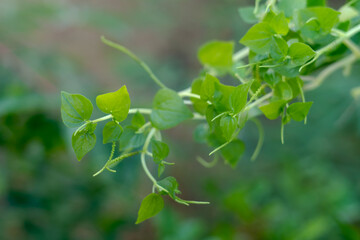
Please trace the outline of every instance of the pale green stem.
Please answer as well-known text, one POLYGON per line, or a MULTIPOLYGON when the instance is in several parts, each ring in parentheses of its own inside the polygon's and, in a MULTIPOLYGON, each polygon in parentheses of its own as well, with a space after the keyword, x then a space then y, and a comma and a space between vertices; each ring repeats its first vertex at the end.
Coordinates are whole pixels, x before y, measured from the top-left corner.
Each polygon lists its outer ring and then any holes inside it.
POLYGON ((234 62, 236 62, 248 56, 249 52, 249 48, 244 48, 240 50, 234 54, 232 58, 234 62))

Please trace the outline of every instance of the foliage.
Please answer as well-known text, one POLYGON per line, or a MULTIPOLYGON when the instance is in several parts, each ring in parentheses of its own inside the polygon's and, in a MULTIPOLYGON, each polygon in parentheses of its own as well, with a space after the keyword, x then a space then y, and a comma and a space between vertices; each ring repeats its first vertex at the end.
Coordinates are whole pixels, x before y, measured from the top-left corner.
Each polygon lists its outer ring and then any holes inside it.
MULTIPOLYGON (((109 115, 93 120, 89 120, 92 112, 92 103, 82 95, 62 93, 62 115, 65 125, 69 127, 80 127, 73 133, 72 142, 78 161, 95 146, 96 138, 94 131, 98 122, 110 120, 112 125, 105 125, 103 143, 113 143, 110 158, 96 175, 104 170, 115 171, 110 168, 121 160, 140 153, 142 167, 153 184, 153 193, 144 199, 139 211, 137 224, 157 214, 163 206, 162 195, 167 195, 175 201, 184 205, 195 204, 209 204, 205 202, 184 200, 178 197, 180 193, 177 180, 172 176, 157 181, 150 172, 146 164, 146 157, 152 157, 158 166, 158 177, 163 173, 169 151, 167 146, 161 139, 161 130, 170 129, 187 120, 206 121, 207 127, 202 140, 214 149, 210 154, 216 158, 222 157, 229 166, 235 167, 245 150, 245 144, 240 138, 240 132, 249 120, 255 120, 262 113, 270 120, 281 119, 281 141, 284 142, 284 126, 293 121, 305 121, 313 103, 305 100, 304 92, 318 88, 327 76, 339 68, 351 66, 359 57, 359 47, 350 40, 360 31, 357 12, 350 3, 341 8, 342 12, 353 10, 352 18, 339 17, 342 13, 321 4, 314 6, 310 1, 300 4, 285 0, 278 2, 271 0, 265 3, 258 1, 251 16, 247 15, 240 11, 248 22, 257 21, 239 41, 248 48, 233 53, 234 42, 212 41, 202 46, 198 52, 198 57, 204 68, 200 75, 194 81, 190 88, 177 92, 168 88, 141 59, 124 47, 102 37, 104 43, 121 51, 139 63, 161 89, 155 95, 152 109, 130 108, 130 98, 125 86, 121 87, 118 91, 97 96, 96 104, 100 110, 109 115), (224 84, 219 78, 229 74, 242 83, 236 86, 224 84), (131 125, 120 126, 120 122, 125 120, 129 114, 135 114, 131 125), (117 144, 120 148, 120 155, 114 158, 117 144), (140 114, 149 115, 149 120, 145 122, 140 114), (248 64, 243 64, 242 59, 248 56, 248 64), (318 77, 310 76, 321 70, 318 77), (187 104, 194 105, 191 111, 187 104), (310 79, 309 83, 303 83, 305 79, 310 79), (183 99, 190 98, 191 102, 183 99)), ((260 133, 258 146, 262 145, 263 138, 260 133)))

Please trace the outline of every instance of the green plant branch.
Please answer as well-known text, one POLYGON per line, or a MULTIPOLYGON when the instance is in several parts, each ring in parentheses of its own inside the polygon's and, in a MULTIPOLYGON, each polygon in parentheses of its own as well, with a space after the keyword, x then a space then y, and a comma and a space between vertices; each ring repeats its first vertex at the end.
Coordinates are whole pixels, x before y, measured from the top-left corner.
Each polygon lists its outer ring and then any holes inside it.
MULTIPOLYGON (((131 157, 138 154, 142 152, 143 151, 136 151, 134 152, 123 154, 122 155, 107 162, 102 169, 101 169, 92 176, 94 177, 98 175, 106 169, 112 165, 117 163, 129 157, 131 157)), ((115 171, 114 169, 113 171, 115 171)))
POLYGON ((107 45, 120 51, 124 53, 130 57, 135 61, 148 73, 150 77, 156 84, 162 88, 167 88, 156 76, 152 71, 148 65, 143 61, 135 55, 135 54, 125 47, 119 44, 118 44, 106 39, 103 35, 101 38, 101 40, 102 42, 107 45))
POLYGON ((344 58, 337 62, 335 62, 327 67, 323 70, 320 73, 312 82, 304 86, 304 90, 307 91, 313 90, 320 86, 326 78, 337 70, 348 65, 350 65, 354 63, 355 61, 359 59, 359 57, 354 54, 352 54, 344 58))

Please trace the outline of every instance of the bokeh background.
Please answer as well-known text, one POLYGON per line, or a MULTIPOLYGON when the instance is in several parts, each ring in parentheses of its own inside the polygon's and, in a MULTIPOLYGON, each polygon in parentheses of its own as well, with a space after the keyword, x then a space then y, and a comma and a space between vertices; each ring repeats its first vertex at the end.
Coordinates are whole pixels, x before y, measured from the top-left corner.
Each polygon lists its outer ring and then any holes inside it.
MULTIPOLYGON (((201 69, 196 56, 198 46, 211 39, 238 41, 250 26, 239 18, 238 7, 252 5, 253 1, 213 0, 101 0, 1 0, 0 5, 0 239, 89 239, 161 240, 284 239, 304 240, 319 239, 360 239, 360 104, 350 96, 350 88, 359 85, 360 64, 354 66, 350 75, 345 79, 339 71, 325 81, 322 87, 307 94, 307 99, 314 102, 306 125, 292 122, 285 130, 285 145, 280 144, 280 122, 261 119, 265 126, 265 141, 263 149, 255 163, 249 160, 257 141, 258 132, 250 121, 241 135, 247 146, 247 151, 235 170, 221 162, 208 170, 196 161, 196 156, 206 156, 210 149, 203 145, 193 143, 192 136, 195 124, 190 122, 165 132, 171 151, 169 159, 177 164, 173 167, 168 167, 164 173, 178 178, 184 199, 208 200, 212 205, 187 207, 166 200, 165 209, 156 217, 139 225, 134 224, 141 199, 151 191, 151 184, 142 171, 138 158, 128 159, 116 167, 117 173, 105 172, 97 177, 91 177, 108 159, 109 148, 98 142, 95 149, 80 162, 76 160, 70 144, 72 131, 62 124, 60 114, 60 90, 83 94, 94 102, 96 95, 115 90, 126 83, 134 107, 149 107, 157 88, 145 72, 126 56, 102 44, 100 40, 101 35, 125 45, 146 61, 165 83, 177 90, 188 87, 201 69)), ((343 1, 332 1, 331 6, 340 6, 343 1)), ((98 117, 102 114, 97 111, 92 117, 98 117)))

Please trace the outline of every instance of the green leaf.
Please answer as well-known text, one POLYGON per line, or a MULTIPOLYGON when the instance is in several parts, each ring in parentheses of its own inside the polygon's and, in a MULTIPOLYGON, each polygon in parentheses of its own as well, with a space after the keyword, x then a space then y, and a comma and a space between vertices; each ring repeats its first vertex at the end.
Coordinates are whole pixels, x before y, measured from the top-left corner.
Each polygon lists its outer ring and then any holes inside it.
POLYGON ((330 34, 332 28, 338 23, 339 19, 339 15, 340 13, 336 11, 331 8, 325 7, 311 7, 309 8, 302 9, 297 12, 294 17, 296 25, 300 30, 303 36, 314 41, 322 35, 330 34))
POLYGON ((150 194, 144 198, 141 204, 140 208, 138 212, 138 217, 136 221, 136 225, 154 216, 160 212, 163 208, 164 206, 164 202, 162 198, 159 194, 153 193, 150 194))
POLYGON ((85 97, 79 94, 70 94, 66 92, 62 91, 61 94, 61 113, 62 119, 64 123, 66 126, 71 128, 78 127, 82 125, 84 121, 89 120, 91 116, 93 110, 93 106, 90 100, 89 100, 85 97))
POLYGON ((340 22, 345 22, 350 20, 355 17, 359 16, 359 12, 355 8, 348 5, 344 5, 339 9, 340 13, 339 18, 340 22))
POLYGON ((271 48, 274 41, 273 37, 276 33, 271 27, 268 23, 258 23, 251 27, 245 35, 240 41, 240 43, 241 43, 248 47, 254 52, 260 54, 264 54, 269 53, 270 49, 271 48))
POLYGON ((237 139, 231 142, 220 150, 223 157, 227 163, 228 163, 234 168, 240 159, 243 154, 245 150, 245 145, 242 140, 237 139))
POLYGON ((165 170, 165 166, 164 163, 161 162, 158 166, 158 177, 160 177, 164 171, 165 170))
POLYGON ((243 7, 238 9, 239 14, 243 21, 250 24, 256 23, 258 20, 255 14, 254 13, 254 7, 252 6, 248 6, 250 7, 243 7))
POLYGON ((269 120, 274 120, 279 117, 286 103, 286 100, 276 100, 278 101, 274 101, 266 105, 259 107, 259 108, 269 120))
POLYGON ((129 151, 133 149, 137 148, 143 145, 145 141, 145 137, 144 134, 140 133, 136 133, 138 129, 132 126, 128 126, 124 127, 124 130, 120 137, 119 144, 119 150, 122 151, 129 151))
POLYGON ((152 152, 153 156, 153 159, 155 163, 159 163, 167 157, 169 153, 169 148, 167 144, 163 142, 155 140, 154 139, 151 143, 152 152))
POLYGON ((236 87, 232 93, 230 97, 230 106, 234 114, 238 114, 241 110, 243 110, 247 102, 248 94, 250 88, 252 83, 252 81, 249 81, 249 82, 242 84, 236 87))
POLYGON ((314 102, 304 102, 306 103, 300 102, 299 102, 291 104, 287 109, 287 112, 292 119, 296 121, 303 121, 307 115, 313 103, 314 102))
POLYGON ((288 46, 286 42, 282 37, 278 36, 274 36, 273 39, 272 43, 271 41, 270 56, 274 59, 280 59, 286 56, 288 51, 288 46))
POLYGON ((182 98, 174 91, 169 89, 162 89, 157 92, 153 101, 153 110, 150 116, 151 121, 154 126, 160 130, 167 129, 174 127, 180 123, 184 121, 193 117, 192 113, 183 102, 182 98))
POLYGON ((238 118, 237 117, 233 117, 229 115, 225 115, 221 117, 220 123, 220 127, 224 137, 228 141, 232 139, 235 132, 237 128, 238 120, 238 118))
POLYGON ((205 66, 212 68, 223 70, 227 68, 231 68, 233 63, 232 58, 234 48, 234 44, 233 42, 223 41, 211 41, 201 46, 198 52, 198 58, 201 63, 205 66))
POLYGON ((293 43, 289 48, 288 55, 289 56, 291 60, 291 64, 294 66, 300 66, 304 64, 315 56, 316 54, 311 47, 306 44, 298 42, 295 42, 297 43, 293 43))
POLYGON ((158 181, 158 183, 159 185, 168 191, 170 198, 171 196, 174 200, 176 196, 176 195, 181 193, 178 189, 178 183, 176 179, 174 177, 170 176, 158 181))
POLYGON ((281 100, 289 100, 293 98, 293 95, 291 86, 286 82, 285 82, 282 81, 275 85, 274 92, 274 96, 275 96, 281 100))
POLYGON ((279 2, 278 6, 280 10, 284 11, 286 17, 293 17, 294 13, 296 10, 305 8, 306 6, 307 1, 305 0, 279 0, 279 2))
POLYGON ((74 150, 76 156, 79 162, 89 151, 93 149, 96 143, 96 136, 94 133, 95 130, 97 125, 96 123, 88 123, 86 127, 79 131, 75 132, 72 136, 72 146, 74 150))
POLYGON ((103 129, 103 144, 104 144, 117 141, 119 140, 121 135, 123 132, 123 128, 117 123, 113 121, 111 121, 106 124, 103 129))
MULTIPOLYGON (((199 99, 192 97, 189 99, 192 101, 194 109, 199 113, 203 115, 205 115, 206 109, 208 105, 207 101, 202 99, 199 99)), ((201 95, 201 90, 204 80, 200 78, 193 80, 191 87, 191 92, 198 95, 201 95)))
POLYGON ((206 74, 205 80, 203 82, 201 86, 200 95, 201 99, 204 100, 208 100, 212 101, 215 91, 215 84, 220 82, 219 81, 219 80, 215 77, 209 74, 206 74))
POLYGON ((114 117, 116 121, 120 122, 126 119, 130 108, 130 103, 131 103, 129 95, 126 86, 122 86, 118 91, 100 95, 96 97, 96 103, 98 107, 102 112, 110 114, 114 117))
POLYGON ((289 31, 288 22, 284 14, 284 12, 278 13, 280 14, 275 14, 271 9, 266 15, 262 21, 268 23, 277 34, 283 35, 287 35, 288 31, 289 31))
POLYGON ((137 128, 138 129, 142 127, 146 122, 146 121, 144 117, 140 112, 136 112, 133 117, 131 121, 131 125, 137 128))
POLYGON ((230 102, 230 98, 235 88, 234 86, 230 86, 215 82, 215 90, 213 99, 214 105, 217 111, 223 112, 226 111, 231 111, 230 102))

